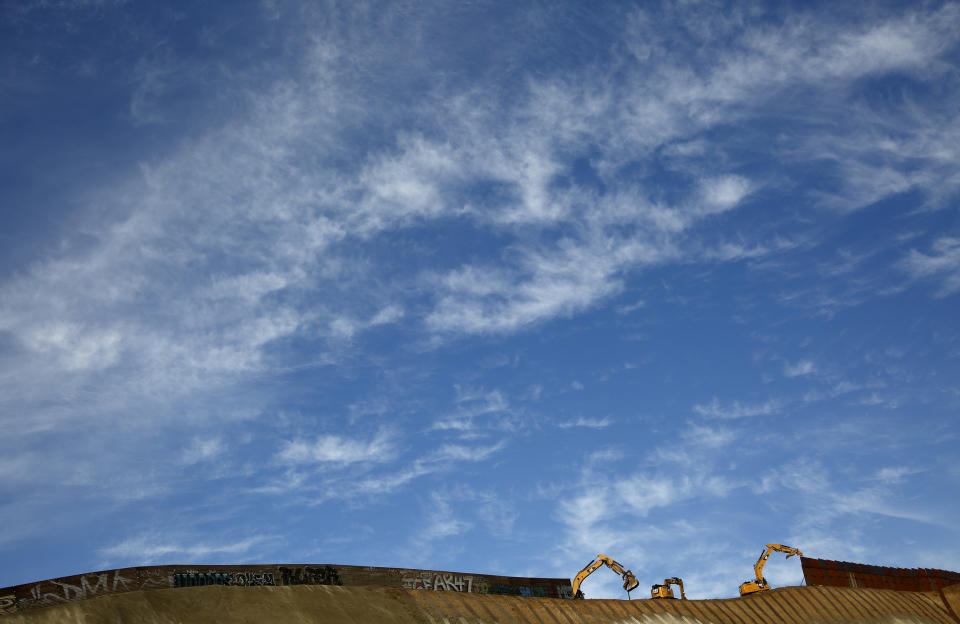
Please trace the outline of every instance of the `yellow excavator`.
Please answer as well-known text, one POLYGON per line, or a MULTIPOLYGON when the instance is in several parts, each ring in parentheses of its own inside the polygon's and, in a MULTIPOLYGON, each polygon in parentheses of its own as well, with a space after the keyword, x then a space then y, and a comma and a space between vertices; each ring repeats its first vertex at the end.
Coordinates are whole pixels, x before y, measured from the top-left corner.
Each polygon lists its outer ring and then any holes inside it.
POLYGON ((630 570, 626 569, 620 564, 612 559, 602 554, 598 554, 596 558, 579 571, 573 581, 572 588, 575 599, 583 599, 584 595, 580 588, 583 581, 591 574, 604 564, 623 578, 623 588, 627 591, 629 600, 629 593, 634 589, 639 586, 639 582, 630 570))
POLYGON ((686 600, 682 578, 681 580, 679 577, 665 578, 663 584, 656 584, 651 587, 651 597, 655 599, 675 599, 675 596, 670 586, 670 585, 674 584, 679 586, 681 597, 681 599, 686 600))
POLYGON ((755 571, 755 579, 742 583, 739 587, 740 596, 743 596, 770 589, 769 585, 762 574, 763 567, 771 554, 774 550, 781 552, 787 553, 786 558, 796 555, 802 556, 802 552, 795 548, 778 544, 767 544, 765 549, 761 554, 754 567, 755 571))

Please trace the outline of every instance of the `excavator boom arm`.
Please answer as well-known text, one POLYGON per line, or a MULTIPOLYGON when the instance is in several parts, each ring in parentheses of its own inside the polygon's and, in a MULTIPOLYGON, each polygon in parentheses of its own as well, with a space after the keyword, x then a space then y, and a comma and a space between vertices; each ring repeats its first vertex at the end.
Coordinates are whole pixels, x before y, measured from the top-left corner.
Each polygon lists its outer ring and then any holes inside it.
POLYGON ((773 551, 777 551, 787 553, 786 558, 796 555, 802 556, 802 552, 795 548, 779 544, 767 544, 765 549, 755 564, 755 572, 756 582, 762 585, 766 585, 762 572, 765 564, 773 551))
POLYGON ((604 564, 623 578, 623 587, 628 593, 638 586, 639 582, 635 577, 630 570, 622 568, 624 567, 614 560, 602 554, 598 554, 596 559, 587 564, 576 576, 572 584, 572 590, 575 597, 584 597, 579 587, 587 577, 604 564))
POLYGON ((572 592, 575 597, 582 597, 582 593, 579 588, 583 581, 584 580, 597 569, 603 565, 603 561, 594 559, 581 570, 578 573, 575 577, 572 584, 572 592))
POLYGON ((682 579, 678 577, 674 577, 669 579, 665 579, 664 584, 674 584, 678 585, 681 595, 681 599, 686 599, 685 596, 684 587, 682 579))
POLYGON ((623 577, 626 573, 626 570, 619 563, 612 559, 603 555, 598 555, 598 560, 602 561, 605 564, 611 569, 623 577))

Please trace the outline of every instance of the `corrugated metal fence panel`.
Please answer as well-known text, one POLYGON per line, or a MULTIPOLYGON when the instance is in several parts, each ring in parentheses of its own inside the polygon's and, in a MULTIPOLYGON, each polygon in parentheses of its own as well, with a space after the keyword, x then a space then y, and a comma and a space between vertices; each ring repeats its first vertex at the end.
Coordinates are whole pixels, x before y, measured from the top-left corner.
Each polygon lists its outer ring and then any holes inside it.
POLYGON ((800 557, 806 585, 820 585, 840 587, 857 587, 906 591, 929 591, 939 589, 960 582, 960 573, 944 570, 919 568, 915 569, 896 568, 848 562, 800 557))

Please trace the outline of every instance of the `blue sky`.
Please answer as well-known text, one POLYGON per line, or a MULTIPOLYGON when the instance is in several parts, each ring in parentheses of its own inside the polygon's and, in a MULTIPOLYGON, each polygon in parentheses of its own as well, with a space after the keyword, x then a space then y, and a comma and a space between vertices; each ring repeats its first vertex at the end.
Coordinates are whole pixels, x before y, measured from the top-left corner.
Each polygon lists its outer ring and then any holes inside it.
MULTIPOLYGON (((766 542, 793 544, 810 556, 897 566, 960 569, 960 425, 960 67, 960 3, 802 5, 710 2, 580 4, 556 2, 152 3, 50 0, 6 3, 0 12, 0 386, 0 586, 97 569, 165 563, 316 562, 571 577, 600 551, 629 566, 645 586, 679 574, 692 597, 732 596, 766 542)), ((583 585, 588 597, 622 596, 615 574, 600 570, 583 585)), ((800 563, 773 558, 765 571, 773 584, 800 583, 800 563)))

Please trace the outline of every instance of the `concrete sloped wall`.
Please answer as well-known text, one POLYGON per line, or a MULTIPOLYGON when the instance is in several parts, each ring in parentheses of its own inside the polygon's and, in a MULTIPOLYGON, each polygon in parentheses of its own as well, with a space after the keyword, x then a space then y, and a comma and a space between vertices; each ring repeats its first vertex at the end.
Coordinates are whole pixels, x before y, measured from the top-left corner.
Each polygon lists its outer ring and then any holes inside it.
POLYGON ((951 586, 943 588, 938 592, 941 598, 945 603, 947 609, 951 611, 956 621, 960 624, 960 582, 951 586))

